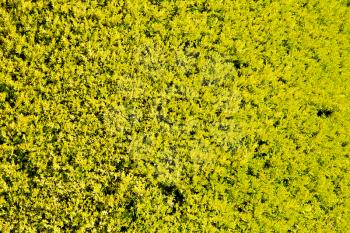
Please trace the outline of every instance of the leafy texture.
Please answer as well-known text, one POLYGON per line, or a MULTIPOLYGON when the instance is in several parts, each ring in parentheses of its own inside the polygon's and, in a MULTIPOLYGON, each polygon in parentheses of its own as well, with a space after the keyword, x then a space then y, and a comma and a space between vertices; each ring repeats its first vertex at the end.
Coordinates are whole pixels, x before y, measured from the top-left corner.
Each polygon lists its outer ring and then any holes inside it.
POLYGON ((350 216, 350 69, 350 10, 348 1, 290 0, 286 1, 190 0, 175 1, 155 0, 146 1, 136 0, 130 1, 2 0, 0 4, 0 229, 5 232, 256 232, 348 232, 350 216))

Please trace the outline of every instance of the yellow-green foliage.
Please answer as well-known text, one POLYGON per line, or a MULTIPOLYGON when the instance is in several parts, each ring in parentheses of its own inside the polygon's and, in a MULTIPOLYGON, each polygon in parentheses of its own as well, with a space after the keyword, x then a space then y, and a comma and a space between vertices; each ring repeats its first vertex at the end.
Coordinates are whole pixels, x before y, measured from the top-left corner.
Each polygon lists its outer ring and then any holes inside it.
POLYGON ((0 226, 1 232, 298 232, 350 232, 350 80, 350 2, 346 0, 288 0, 284 1, 196 0, 169 1, 163 0, 82 0, 78 1, 58 0, 0 0, 0 226))

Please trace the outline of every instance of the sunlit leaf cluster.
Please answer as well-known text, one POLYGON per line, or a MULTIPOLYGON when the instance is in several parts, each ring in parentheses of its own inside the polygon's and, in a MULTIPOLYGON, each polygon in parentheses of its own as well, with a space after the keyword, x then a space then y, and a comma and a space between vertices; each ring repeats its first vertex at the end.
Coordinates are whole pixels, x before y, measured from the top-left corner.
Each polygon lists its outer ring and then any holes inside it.
POLYGON ((0 232, 349 232, 350 213, 350 2, 345 0, 288 0, 284 1, 196 0, 0 0, 0 232))

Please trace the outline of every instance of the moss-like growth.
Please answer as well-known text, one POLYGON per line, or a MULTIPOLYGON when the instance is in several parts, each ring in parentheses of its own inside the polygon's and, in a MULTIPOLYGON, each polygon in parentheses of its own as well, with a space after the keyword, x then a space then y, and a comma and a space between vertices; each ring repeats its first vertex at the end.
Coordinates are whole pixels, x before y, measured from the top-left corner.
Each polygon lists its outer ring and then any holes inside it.
POLYGON ((350 215, 350 133, 350 92, 349 85, 350 69, 350 9, 347 1, 337 0, 246 1, 190 0, 173 1, 109 0, 74 1, 58 0, 7 0, 0 3, 0 232, 273 232, 348 232, 350 215))

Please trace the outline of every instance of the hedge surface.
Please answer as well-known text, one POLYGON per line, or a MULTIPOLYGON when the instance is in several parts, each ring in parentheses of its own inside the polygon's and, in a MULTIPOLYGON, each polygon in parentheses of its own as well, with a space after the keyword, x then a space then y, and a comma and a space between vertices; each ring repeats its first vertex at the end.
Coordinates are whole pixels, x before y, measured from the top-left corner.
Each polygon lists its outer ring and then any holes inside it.
POLYGON ((350 2, 346 0, 260 0, 250 1, 228 0, 118 0, 48 0, 0 0, 0 232, 350 232, 350 68, 350 2))

